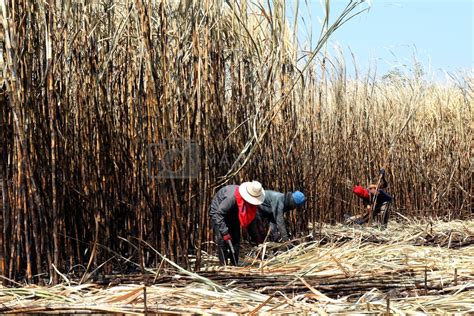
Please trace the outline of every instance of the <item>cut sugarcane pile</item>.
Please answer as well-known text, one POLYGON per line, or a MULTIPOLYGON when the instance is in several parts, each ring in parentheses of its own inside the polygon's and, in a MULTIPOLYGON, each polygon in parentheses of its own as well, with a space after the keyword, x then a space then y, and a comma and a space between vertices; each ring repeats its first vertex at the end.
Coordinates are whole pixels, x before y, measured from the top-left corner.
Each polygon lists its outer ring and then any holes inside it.
POLYGON ((364 227, 357 225, 352 226, 340 224, 332 226, 327 225, 323 225, 319 233, 319 227, 315 226, 315 238, 319 238, 321 243, 331 243, 347 241, 355 238, 360 239, 366 242, 381 243, 399 243, 417 245, 437 246, 441 247, 454 248, 469 246, 474 244, 474 221, 430 221, 402 220, 398 222, 390 222, 388 229, 382 230, 378 228, 375 224, 370 227, 364 227))
MULTIPOLYGON (((390 223, 389 230, 383 231, 373 228, 322 227, 320 234, 294 241, 295 246, 285 252, 282 245, 266 244, 254 249, 250 256, 244 257, 244 267, 221 267, 209 266, 198 274, 173 267, 168 261, 166 269, 161 268, 159 276, 151 274, 147 280, 146 295, 146 309, 151 312, 228 313, 299 313, 386 312, 388 308, 392 313, 433 313, 474 312, 474 246, 466 244, 456 247, 451 245, 473 238, 474 221, 444 222, 402 224, 390 223), (424 240, 441 240, 443 247, 436 246, 433 242, 421 242, 424 240)), ((100 311, 105 312, 144 313, 144 285, 128 284, 106 287, 92 284, 76 285, 71 281, 69 285, 62 285, 46 288, 32 286, 20 288, 0 288, 0 312, 100 311)), ((128 279, 137 283, 145 278, 132 278, 128 279)))
MULTIPOLYGON (((232 289, 218 290, 209 285, 197 283, 191 283, 185 287, 175 288, 171 286, 150 286, 146 287, 147 311, 158 313, 197 313, 220 314, 242 314, 254 312, 273 314, 311 312, 323 314, 327 313, 350 312, 383 312, 387 310, 387 302, 386 295, 376 290, 372 290, 354 301, 343 298, 336 300, 331 299, 317 291, 291 296, 287 296, 277 293, 270 295, 261 294, 245 290, 232 289)), ((134 314, 143 314, 145 310, 143 297, 144 287, 140 285, 125 285, 102 289, 95 285, 88 284, 81 286, 57 286, 46 289, 31 287, 19 289, 0 289, 1 313, 78 312, 108 312, 134 314)), ((446 313, 474 311, 474 290, 468 291, 457 291, 448 295, 432 295, 389 300, 388 304, 391 311, 401 314, 408 313, 427 313, 431 312, 446 313)))

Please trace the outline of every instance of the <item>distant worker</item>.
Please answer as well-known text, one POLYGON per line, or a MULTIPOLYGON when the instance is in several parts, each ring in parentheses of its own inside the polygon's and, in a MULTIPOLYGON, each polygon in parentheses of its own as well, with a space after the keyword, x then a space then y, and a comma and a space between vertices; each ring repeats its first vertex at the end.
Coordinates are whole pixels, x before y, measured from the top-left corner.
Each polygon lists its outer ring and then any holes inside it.
POLYGON ((209 214, 211 218, 216 242, 218 250, 218 256, 221 265, 226 265, 229 258, 232 265, 237 265, 239 260, 240 240, 240 227, 247 228, 251 222, 255 219, 257 211, 257 205, 262 204, 265 198, 265 192, 260 182, 256 181, 245 182, 240 185, 228 185, 220 189, 214 197, 211 203, 209 214))
POLYGON ((361 198, 362 202, 366 209, 366 214, 359 218, 354 221, 357 224, 361 225, 367 222, 372 214, 372 219, 376 218, 380 214, 382 214, 382 224, 385 228, 389 219, 390 205, 393 199, 389 194, 382 190, 383 189, 387 188, 388 184, 385 178, 385 170, 381 168, 380 173, 381 177, 379 182, 379 178, 374 178, 369 184, 367 190, 361 186, 355 186, 353 189, 354 194, 361 198), (377 184, 379 183, 378 190, 377 189, 377 184), (372 211, 372 206, 374 208, 372 211))
POLYGON ((266 235, 265 222, 268 222, 270 231, 269 236, 271 241, 276 241, 285 242, 289 240, 289 234, 286 226, 284 213, 295 209, 301 206, 305 203, 306 199, 303 193, 299 191, 283 193, 270 190, 266 190, 265 198, 264 202, 260 205, 258 207, 257 217, 252 226, 249 232, 252 238, 259 243, 263 242, 266 235))

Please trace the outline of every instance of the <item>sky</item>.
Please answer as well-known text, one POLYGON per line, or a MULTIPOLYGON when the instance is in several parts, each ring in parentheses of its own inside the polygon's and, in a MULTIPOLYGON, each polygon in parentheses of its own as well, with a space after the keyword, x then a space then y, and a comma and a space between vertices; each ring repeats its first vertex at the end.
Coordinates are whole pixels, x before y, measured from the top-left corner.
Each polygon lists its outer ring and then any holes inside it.
MULTIPOLYGON (((329 43, 329 47, 339 46, 345 53, 347 64, 351 63, 350 51, 354 52, 360 69, 364 71, 376 64, 378 74, 383 74, 396 67, 403 68, 412 68, 414 57, 423 67, 425 71, 436 77, 442 76, 447 72, 453 72, 474 69, 474 49, 473 32, 474 0, 371 0, 370 5, 370 10, 356 17, 343 26, 334 33, 329 43)), ((311 14, 313 37, 319 34, 322 25, 317 21, 324 16, 320 0, 301 0, 300 5, 300 16, 307 19, 311 14)), ((330 16, 334 18, 344 9, 349 0, 332 0, 330 16)), ((300 24, 299 37, 307 37, 309 30, 300 24)), ((290 13, 295 11, 290 8, 290 13)))

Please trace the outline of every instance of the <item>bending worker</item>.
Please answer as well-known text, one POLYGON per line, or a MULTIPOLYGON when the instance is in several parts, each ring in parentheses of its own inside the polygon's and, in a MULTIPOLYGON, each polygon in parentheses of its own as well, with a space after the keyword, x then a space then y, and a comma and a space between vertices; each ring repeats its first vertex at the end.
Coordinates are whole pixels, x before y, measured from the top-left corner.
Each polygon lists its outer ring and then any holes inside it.
POLYGON ((257 211, 257 205, 262 204, 265 198, 265 192, 261 184, 256 180, 251 182, 245 182, 240 185, 227 185, 219 190, 212 200, 209 212, 214 230, 215 240, 217 245, 220 264, 225 265, 230 258, 231 265, 238 265, 240 242, 240 226, 247 228, 250 223, 255 219, 257 211))
POLYGON ((270 227, 270 240, 285 242, 289 240, 289 234, 286 226, 284 214, 285 213, 303 205, 306 199, 303 193, 299 191, 283 193, 275 191, 266 190, 265 199, 263 203, 258 206, 257 218, 252 225, 252 229, 250 229, 250 235, 260 243, 264 240, 266 233, 264 226, 267 221, 270 227))
POLYGON ((361 225, 368 221, 371 213, 373 219, 382 212, 383 218, 382 223, 385 228, 389 219, 389 208, 393 198, 383 190, 388 186, 387 182, 385 178, 385 172, 383 168, 380 171, 382 177, 381 178, 380 183, 377 190, 378 178, 373 179, 369 184, 367 189, 365 189, 361 186, 355 186, 353 189, 354 194, 361 198, 362 202, 365 207, 367 211, 365 215, 358 219, 354 222, 361 225), (371 209, 374 204, 374 210, 371 209))

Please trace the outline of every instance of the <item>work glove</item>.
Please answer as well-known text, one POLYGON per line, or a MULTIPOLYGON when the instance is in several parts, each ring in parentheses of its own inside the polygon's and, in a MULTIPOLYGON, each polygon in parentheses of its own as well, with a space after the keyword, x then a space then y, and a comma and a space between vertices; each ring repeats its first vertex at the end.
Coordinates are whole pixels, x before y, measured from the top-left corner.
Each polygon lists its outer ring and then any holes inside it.
POLYGON ((231 240, 232 239, 230 234, 228 233, 224 235, 223 236, 224 241, 226 241, 226 242, 231 240))
POLYGON ((382 168, 378 171, 380 171, 380 175, 385 176, 385 170, 386 169, 382 168))

